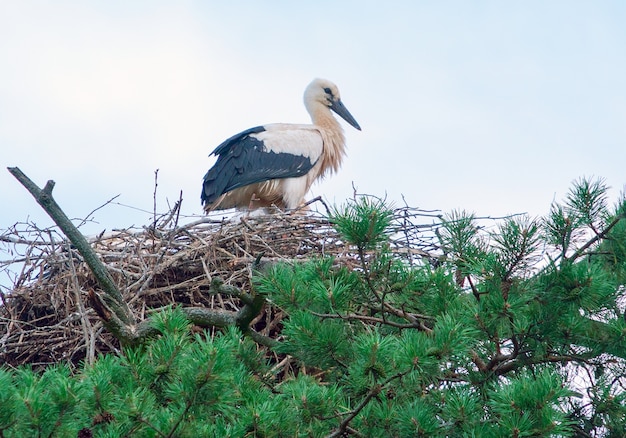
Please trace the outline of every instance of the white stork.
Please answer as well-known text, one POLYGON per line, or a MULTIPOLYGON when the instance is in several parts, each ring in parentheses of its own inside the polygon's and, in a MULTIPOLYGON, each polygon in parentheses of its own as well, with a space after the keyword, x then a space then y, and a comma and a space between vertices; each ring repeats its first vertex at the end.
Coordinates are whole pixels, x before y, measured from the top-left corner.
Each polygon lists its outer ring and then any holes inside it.
POLYGON ((304 104, 314 124, 269 124, 248 129, 224 141, 210 154, 218 157, 216 162, 204 177, 201 199, 206 212, 227 208, 250 209, 274 206, 293 210, 304 202, 304 197, 315 180, 338 170, 345 154, 345 138, 341 126, 331 113, 331 109, 356 129, 361 130, 360 126, 342 103, 337 86, 328 80, 315 79, 307 87, 304 93, 304 104))

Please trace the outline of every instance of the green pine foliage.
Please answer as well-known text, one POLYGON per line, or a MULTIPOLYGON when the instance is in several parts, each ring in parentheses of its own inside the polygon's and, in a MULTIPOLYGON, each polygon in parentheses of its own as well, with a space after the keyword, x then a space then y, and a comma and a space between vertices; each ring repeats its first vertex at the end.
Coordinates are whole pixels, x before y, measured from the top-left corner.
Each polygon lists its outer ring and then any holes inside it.
POLYGON ((128 350, 121 356, 103 356, 91 366, 86 366, 79 374, 72 376, 65 367, 51 368, 40 374, 27 369, 12 371, 4 370, 0 378, 0 392, 3 396, 0 429, 0 436, 12 437, 49 436, 77 436, 80 430, 90 430, 94 436, 112 437, 129 436, 222 436, 220 430, 238 436, 234 430, 242 425, 231 420, 242 415, 237 411, 237 402, 243 403, 245 391, 254 398, 251 388, 260 389, 261 385, 243 365, 240 356, 246 347, 239 334, 233 329, 214 339, 192 336, 189 325, 180 312, 168 311, 159 315, 157 325, 163 334, 144 346, 128 350))
POLYGON ((410 264, 389 249, 394 230, 394 212, 381 201, 365 196, 334 210, 330 218, 347 245, 355 249, 357 264, 344 264, 330 257, 276 266, 255 276, 254 291, 285 314, 277 345, 270 355, 235 327, 212 335, 194 333, 181 312, 172 308, 155 315, 154 325, 160 335, 119 355, 107 355, 74 374, 64 367, 53 367, 40 374, 29 369, 0 369, 0 437, 56 436, 139 437, 316 437, 320 436, 393 437, 626 437, 626 322, 624 315, 626 295, 626 199, 610 208, 603 180, 577 180, 562 204, 555 203, 543 220, 515 215, 487 228, 474 214, 456 210, 443 218, 437 233, 442 253, 419 264, 410 264), (282 359, 294 361, 289 372, 275 366, 282 359))

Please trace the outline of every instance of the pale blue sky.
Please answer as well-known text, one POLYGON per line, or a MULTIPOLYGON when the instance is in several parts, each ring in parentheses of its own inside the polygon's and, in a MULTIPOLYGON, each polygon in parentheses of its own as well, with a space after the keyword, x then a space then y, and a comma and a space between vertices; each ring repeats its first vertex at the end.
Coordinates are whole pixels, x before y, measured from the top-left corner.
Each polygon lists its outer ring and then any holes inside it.
MULTIPOLYGON (((55 197, 70 217, 81 217, 119 193, 119 203, 151 211, 155 169, 159 169, 158 201, 161 212, 183 192, 185 215, 202 214, 199 198, 202 177, 214 160, 206 155, 224 139, 244 129, 271 122, 309 123, 302 101, 303 88, 316 76, 336 81, 346 105, 364 130, 360 133, 345 124, 349 154, 340 173, 315 186, 309 196, 323 195, 329 203, 340 203, 352 195, 353 188, 403 204, 402 195, 411 206, 446 211, 456 208, 492 216, 522 212, 543 216, 554 199, 562 199, 573 180, 582 176, 604 176, 616 199, 626 179, 626 1, 386 1, 183 1, 0 1, 0 229, 29 218, 44 227, 52 223, 29 195, 4 168, 17 165, 42 187, 48 179, 56 180, 55 197)), ((85 226, 86 233, 149 223, 150 214, 112 204, 96 213, 98 223, 85 226)))

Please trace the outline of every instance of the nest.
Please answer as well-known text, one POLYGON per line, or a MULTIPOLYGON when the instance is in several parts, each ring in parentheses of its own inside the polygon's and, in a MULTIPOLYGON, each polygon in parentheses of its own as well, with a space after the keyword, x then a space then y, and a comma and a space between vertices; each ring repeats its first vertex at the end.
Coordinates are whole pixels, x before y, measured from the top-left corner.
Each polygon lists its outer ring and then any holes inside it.
MULTIPOLYGON (((358 263, 353 249, 344 243, 327 218, 317 213, 293 214, 280 212, 252 217, 234 217, 227 219, 208 216, 181 226, 170 217, 142 230, 132 229, 120 230, 88 239, 92 247, 105 264, 137 319, 142 320, 155 310, 171 305, 196 306, 219 310, 239 311, 241 304, 237 298, 210 293, 211 283, 216 278, 245 292, 251 289, 251 267, 255 261, 271 263, 331 256, 344 266, 355 267, 358 263)), ((72 245, 53 229, 42 230, 31 224, 16 226, 0 235, 13 259, 1 262, 2 270, 14 272, 11 291, 0 293, 0 362, 14 366, 29 364, 37 368, 61 362, 76 365, 83 361, 92 362, 97 355, 119 350, 118 342, 103 326, 96 314, 87 304, 88 291, 100 289, 93 275, 72 245)), ((391 243, 392 251, 410 264, 423 263, 437 250, 434 232, 437 225, 431 221, 439 215, 409 208, 395 210, 394 228, 391 243), (431 224, 418 224, 430 217, 431 224)), ((266 336, 276 337, 279 332, 282 312, 267 305, 253 323, 253 328, 266 336)))

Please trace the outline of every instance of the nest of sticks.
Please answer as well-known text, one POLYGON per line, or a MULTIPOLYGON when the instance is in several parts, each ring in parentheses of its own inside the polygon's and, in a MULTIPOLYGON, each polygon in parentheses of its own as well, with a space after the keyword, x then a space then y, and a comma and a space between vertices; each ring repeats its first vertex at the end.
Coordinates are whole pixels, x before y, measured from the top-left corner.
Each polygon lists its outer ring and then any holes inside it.
MULTIPOLYGON (((137 319, 141 320, 155 310, 171 305, 193 306, 219 310, 239 311, 241 304, 237 297, 211 293, 211 284, 216 279, 245 291, 251 291, 251 268, 255 261, 264 263, 289 262, 327 256, 335 257, 336 263, 355 268, 358 264, 355 249, 343 242, 326 217, 320 213, 295 214, 276 212, 257 216, 237 216, 226 219, 207 216, 181 226, 171 213, 147 228, 119 230, 88 239, 92 247, 105 264, 137 319)), ((97 355, 119 350, 119 343, 104 327, 95 312, 87 305, 87 294, 99 287, 92 273, 72 245, 53 228, 42 230, 31 224, 16 225, 0 234, 0 242, 11 258, 0 262, 0 270, 13 272, 11 289, 0 293, 0 362, 12 366, 27 364, 37 368, 63 362, 75 366, 82 362, 92 362, 97 355)), ((439 215, 406 207, 395 210, 391 250, 412 265, 434 259, 438 251, 435 234, 439 215)), ((262 312, 252 323, 252 327, 263 335, 275 338, 280 335, 281 310, 266 305, 262 312)))

